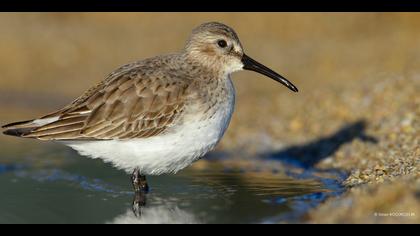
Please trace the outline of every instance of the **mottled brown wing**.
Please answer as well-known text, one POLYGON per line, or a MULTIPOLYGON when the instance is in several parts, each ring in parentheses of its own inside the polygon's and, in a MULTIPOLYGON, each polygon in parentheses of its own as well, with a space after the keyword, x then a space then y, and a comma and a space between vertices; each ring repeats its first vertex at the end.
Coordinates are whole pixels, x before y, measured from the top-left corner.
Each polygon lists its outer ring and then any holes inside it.
POLYGON ((104 140, 115 139, 145 138, 160 134, 172 125, 184 108, 186 92, 189 85, 188 80, 176 79, 163 79, 156 76, 146 76, 135 69, 132 69, 116 75, 115 78, 110 78, 88 91, 68 106, 56 112, 46 116, 43 118, 60 117, 57 121, 45 125, 37 128, 22 137, 30 137, 45 140, 67 140, 90 139, 104 140))

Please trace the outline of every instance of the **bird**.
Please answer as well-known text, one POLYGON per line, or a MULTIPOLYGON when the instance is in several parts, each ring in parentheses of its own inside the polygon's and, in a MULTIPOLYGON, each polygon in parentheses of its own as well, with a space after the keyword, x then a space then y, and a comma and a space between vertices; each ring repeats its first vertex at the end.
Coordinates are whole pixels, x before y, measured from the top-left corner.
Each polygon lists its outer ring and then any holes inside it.
POLYGON ((178 52, 144 59, 122 66, 111 73, 102 81, 89 89, 65 107, 38 118, 12 123, 2 126, 4 135, 58 142, 75 149, 80 155, 92 158, 98 158, 131 175, 131 182, 136 193, 149 191, 146 176, 176 173, 201 158, 218 144, 230 123, 235 103, 235 91, 231 78, 232 73, 243 70, 250 70, 266 76, 282 84, 294 92, 298 92, 297 87, 284 77, 246 55, 237 34, 231 27, 219 22, 206 22, 194 28, 184 47, 178 52))

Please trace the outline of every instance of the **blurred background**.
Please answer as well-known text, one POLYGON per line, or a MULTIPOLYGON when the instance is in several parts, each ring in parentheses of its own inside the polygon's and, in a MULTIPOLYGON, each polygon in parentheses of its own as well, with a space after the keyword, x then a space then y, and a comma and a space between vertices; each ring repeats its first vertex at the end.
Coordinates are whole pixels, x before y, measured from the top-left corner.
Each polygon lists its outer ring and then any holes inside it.
MULTIPOLYGON (((119 66, 140 59, 181 50, 193 27, 207 21, 218 21, 228 24, 236 30, 247 53, 284 75, 298 86, 301 92, 294 95, 284 88, 252 72, 241 72, 233 76, 238 96, 236 110, 231 126, 222 145, 239 145, 244 129, 251 135, 270 133, 269 137, 287 142, 298 141, 313 134, 329 133, 345 122, 362 117, 369 117, 362 103, 356 103, 357 96, 372 95, 378 85, 390 78, 415 76, 420 67, 420 15, 407 13, 349 13, 343 14, 327 13, 223 13, 191 13, 185 14, 169 13, 23 13, 5 13, 0 15, 1 42, 0 49, 0 105, 8 111, 0 113, 0 121, 5 122, 34 117, 61 107, 95 84, 119 66)), ((386 103, 388 111, 392 111, 392 104, 386 103)))
MULTIPOLYGON (((238 34, 246 53, 284 76, 294 83, 300 90, 296 95, 282 86, 253 72, 239 72, 233 76, 237 94, 236 110, 229 128, 215 153, 241 154, 259 158, 292 159, 307 167, 335 169, 348 173, 346 187, 367 183, 378 183, 404 176, 411 176, 408 181, 417 181, 413 186, 418 186, 419 157, 420 75, 420 14, 412 13, 1 13, 0 21, 0 124, 37 117, 66 105, 88 88, 105 78, 107 74, 122 65, 136 60, 181 50, 192 29, 203 22, 218 21, 233 27, 238 34), (384 169, 382 176, 376 172, 378 168, 384 169)), ((28 158, 27 149, 40 143, 36 141, 12 138, 1 135, 0 142, 3 150, 2 163, 14 163, 17 158, 28 158)), ((232 158, 224 161, 232 165, 246 165, 246 159, 232 158)), ((375 222, 380 220, 366 213, 353 221, 364 220, 375 222)), ((201 170, 210 164, 205 161, 199 161, 191 169, 201 170)), ((419 198, 413 197, 408 204, 417 202, 419 198)), ((245 178, 245 182, 256 178, 245 178)))

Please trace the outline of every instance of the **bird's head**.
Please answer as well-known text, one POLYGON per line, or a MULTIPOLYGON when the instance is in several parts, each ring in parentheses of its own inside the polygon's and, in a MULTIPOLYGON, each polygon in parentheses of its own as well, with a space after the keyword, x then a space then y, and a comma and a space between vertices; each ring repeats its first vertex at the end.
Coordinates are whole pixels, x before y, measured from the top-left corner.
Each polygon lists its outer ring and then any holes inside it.
POLYGON ((188 56, 188 57, 201 65, 213 70, 215 70, 225 74, 230 74, 237 71, 244 70, 251 70, 262 74, 276 81, 281 83, 296 93, 298 90, 293 84, 282 76, 265 66, 254 60, 245 54, 239 39, 235 31, 227 25, 216 22, 210 22, 202 24, 194 29, 185 47, 185 52, 188 56))

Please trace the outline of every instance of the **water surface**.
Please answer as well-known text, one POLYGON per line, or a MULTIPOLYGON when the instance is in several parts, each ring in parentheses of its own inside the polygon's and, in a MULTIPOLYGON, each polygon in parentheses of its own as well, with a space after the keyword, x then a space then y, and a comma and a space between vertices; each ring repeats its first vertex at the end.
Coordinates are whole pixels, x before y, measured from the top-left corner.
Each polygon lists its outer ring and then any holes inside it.
POLYGON ((337 175, 329 173, 323 174, 314 170, 297 170, 292 174, 280 163, 263 161, 257 158, 242 160, 226 155, 222 158, 211 158, 201 160, 191 167, 175 175, 156 176, 147 178, 152 190, 147 196, 147 204, 142 209, 142 215, 136 218, 132 211, 132 202, 134 197, 128 175, 99 160, 93 160, 82 157, 70 149, 59 144, 14 140, 1 143, 0 166, 0 223, 7 223, 261 223, 300 222, 305 212, 329 196, 339 194, 341 190, 337 175))

